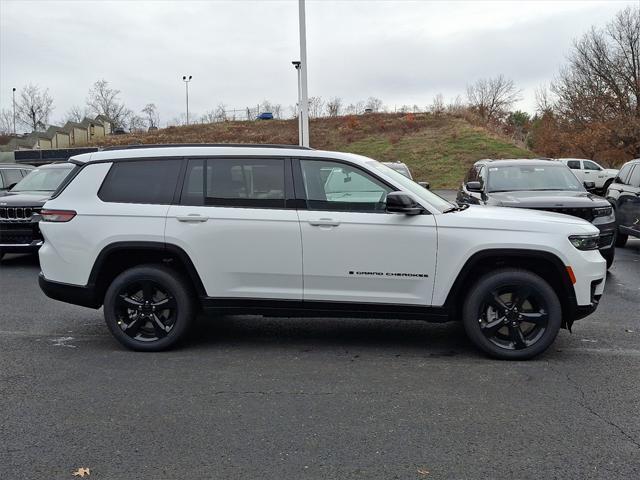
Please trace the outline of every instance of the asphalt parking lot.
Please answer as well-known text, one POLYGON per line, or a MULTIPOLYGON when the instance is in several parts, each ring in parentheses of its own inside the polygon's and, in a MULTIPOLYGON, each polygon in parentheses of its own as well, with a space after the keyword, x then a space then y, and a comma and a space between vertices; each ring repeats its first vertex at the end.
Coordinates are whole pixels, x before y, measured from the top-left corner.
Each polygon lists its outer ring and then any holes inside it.
POLYGON ((0 479, 68 479, 78 467, 89 467, 94 479, 251 478, 351 478, 446 479, 489 478, 640 479, 640 240, 631 240, 626 248, 618 250, 599 311, 575 324, 573 333, 562 330, 553 347, 536 361, 510 362, 488 360, 471 346, 458 323, 439 325, 407 321, 323 319, 264 319, 256 317, 231 317, 198 325, 187 344, 178 350, 155 354, 130 352, 119 346, 107 331, 100 312, 48 300, 37 287, 38 263, 32 256, 7 256, 0 266, 0 479))

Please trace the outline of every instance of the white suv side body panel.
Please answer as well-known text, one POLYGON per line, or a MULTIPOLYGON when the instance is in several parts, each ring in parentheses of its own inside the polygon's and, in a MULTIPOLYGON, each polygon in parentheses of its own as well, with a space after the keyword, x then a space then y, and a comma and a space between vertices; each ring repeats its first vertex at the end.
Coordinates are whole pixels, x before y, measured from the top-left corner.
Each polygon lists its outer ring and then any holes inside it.
POLYGON ((452 286, 466 262, 475 254, 484 250, 507 250, 540 251, 552 254, 562 261, 565 267, 571 265, 577 280, 574 288, 578 305, 589 305, 591 301, 591 281, 603 279, 595 292, 600 295, 604 288, 606 273, 606 262, 597 250, 591 251, 581 251, 574 248, 568 240, 569 235, 598 233, 598 229, 588 222, 578 218, 560 214, 531 210, 502 207, 470 206, 466 210, 436 216, 438 231, 438 260, 433 301, 434 307, 443 305, 452 286))
POLYGON ((397 214, 300 210, 300 215, 304 257, 304 300, 321 300, 429 305, 432 297, 437 249, 437 236, 434 215, 422 215, 412 216, 397 214), (325 224, 335 222, 333 226, 325 224))
POLYGON ((103 202, 96 196, 112 163, 98 163, 85 166, 67 187, 60 196, 47 202, 45 208, 52 209, 74 210, 78 214, 70 222, 64 223, 41 222, 40 225, 45 241, 39 252, 43 274, 49 280, 83 286, 87 284, 91 270, 97 257, 105 247, 116 242, 131 241, 163 242, 166 217, 168 206, 162 205, 110 203, 103 202))
POLYGON ((174 205, 169 208, 166 226, 166 242, 182 248, 190 257, 201 279, 208 296, 222 298, 235 297, 302 300, 302 248, 297 211, 292 209, 249 208, 174 205), (198 215, 207 221, 197 222, 178 221, 178 217, 198 215))

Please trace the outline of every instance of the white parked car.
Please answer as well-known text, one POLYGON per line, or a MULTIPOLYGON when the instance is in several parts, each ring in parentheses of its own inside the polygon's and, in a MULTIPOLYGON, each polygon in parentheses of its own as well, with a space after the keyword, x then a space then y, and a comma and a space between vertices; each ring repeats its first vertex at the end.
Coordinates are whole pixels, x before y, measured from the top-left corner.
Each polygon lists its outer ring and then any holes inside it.
POLYGON ((615 169, 608 169, 604 168, 594 161, 586 159, 562 158, 558 161, 560 161, 569 167, 581 182, 593 182, 595 189, 602 192, 606 191, 609 186, 617 176, 619 170, 615 169))
POLYGON ((598 229, 585 220, 560 214, 498 207, 457 207, 375 160, 358 155, 279 146, 169 146, 110 150, 71 157, 74 178, 47 203, 42 211, 41 288, 50 298, 104 310, 107 325, 115 337, 128 348, 150 351, 164 349, 182 338, 198 310, 220 313, 248 313, 275 316, 402 318, 436 321, 461 320, 472 342, 491 356, 508 359, 528 359, 548 349, 560 329, 594 311, 604 290, 607 264, 598 251, 598 229))

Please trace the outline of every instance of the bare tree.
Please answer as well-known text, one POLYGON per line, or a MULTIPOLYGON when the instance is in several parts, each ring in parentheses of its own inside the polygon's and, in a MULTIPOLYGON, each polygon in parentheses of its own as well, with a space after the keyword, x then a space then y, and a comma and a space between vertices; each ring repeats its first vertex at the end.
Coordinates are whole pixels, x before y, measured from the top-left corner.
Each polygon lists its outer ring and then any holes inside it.
POLYGON ((223 103, 219 103, 215 110, 214 117, 216 122, 223 122, 228 120, 227 110, 227 106, 223 103))
POLYGON ((510 79, 505 78, 502 74, 496 77, 487 79, 479 79, 473 84, 467 86, 467 96, 470 107, 477 112, 484 121, 489 122, 506 113, 512 107, 514 103, 521 99, 521 91, 516 88, 514 82, 510 79))
POLYGON ((61 123, 66 123, 67 121, 76 122, 81 122, 88 114, 88 110, 77 105, 73 105, 65 114, 63 118, 61 123))
POLYGON ((329 117, 336 117, 341 114, 342 104, 342 100, 338 97, 333 97, 327 101, 326 105, 327 113, 329 117))
POLYGON ((537 114, 543 115, 552 113, 554 109, 554 101, 552 97, 552 93, 546 85, 538 87, 535 91, 536 108, 537 114))
POLYGON ((16 115, 20 123, 32 131, 44 130, 48 123, 49 117, 53 109, 53 99, 49 94, 48 89, 42 90, 36 85, 30 84, 23 88, 16 103, 16 115))
POLYGON ((445 105, 444 96, 439 92, 434 98, 431 104, 428 109, 432 114, 439 115, 443 114, 445 110, 445 105))
POLYGON ((127 118, 132 115, 130 110, 126 108, 123 102, 119 99, 120 91, 109 87, 109 82, 103 79, 95 82, 89 92, 87 99, 87 106, 91 112, 96 115, 103 115, 110 119, 113 127, 124 127, 127 122, 127 118))
POLYGON ((309 116, 313 118, 317 118, 321 117, 323 112, 324 106, 324 100, 318 96, 308 97, 308 110, 309 116))
POLYGON ((149 128, 155 128, 159 127, 160 120, 158 111, 156 105, 153 103, 148 103, 141 111, 146 117, 146 121, 149 128))
POLYGON ((147 126, 146 119, 138 115, 131 111, 130 110, 125 120, 127 127, 131 133, 142 132, 146 130, 147 126))
POLYGON ((372 112, 377 112, 381 110, 383 106, 383 102, 381 99, 372 96, 367 99, 365 106, 366 109, 371 109, 372 112))
POLYGON ((2 109, 0 112, 0 135, 8 135, 13 133, 13 114, 12 110, 6 109, 2 109))
POLYGON ((640 156, 640 7, 630 7, 619 12, 607 26, 601 29, 593 28, 579 40, 575 42, 568 64, 561 72, 550 88, 557 98, 555 106, 559 114, 577 132, 599 125, 600 130, 608 130, 609 147, 603 146, 604 149, 617 146, 632 156, 640 156))

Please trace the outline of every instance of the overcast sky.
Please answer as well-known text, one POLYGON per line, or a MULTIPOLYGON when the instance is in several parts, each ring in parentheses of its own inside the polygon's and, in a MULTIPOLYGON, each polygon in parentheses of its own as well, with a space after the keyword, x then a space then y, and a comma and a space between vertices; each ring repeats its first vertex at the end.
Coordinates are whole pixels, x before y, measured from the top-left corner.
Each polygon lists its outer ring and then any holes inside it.
MULTIPOLYGON (((200 115, 222 102, 232 108, 250 107, 266 99, 287 107, 297 100, 296 75, 290 61, 299 58, 298 1, 48 1, 0 0, 0 107, 11 108, 11 87, 21 88, 30 82, 49 89, 55 100, 52 121, 62 117, 72 105, 84 105, 89 87, 98 79, 106 79, 119 91, 127 106, 138 111, 151 101, 159 107, 162 125, 184 112, 183 74, 193 75, 190 91, 190 110, 200 115)), ((501 73, 514 80, 523 91, 522 109, 534 111, 534 88, 553 79, 575 39, 594 25, 603 25, 620 9, 640 1, 539 1, 523 2, 339 1, 307 0, 308 72, 309 96, 340 97, 347 103, 377 96, 392 109, 403 104, 427 106, 438 92, 448 100, 464 92, 466 83, 501 73)))

